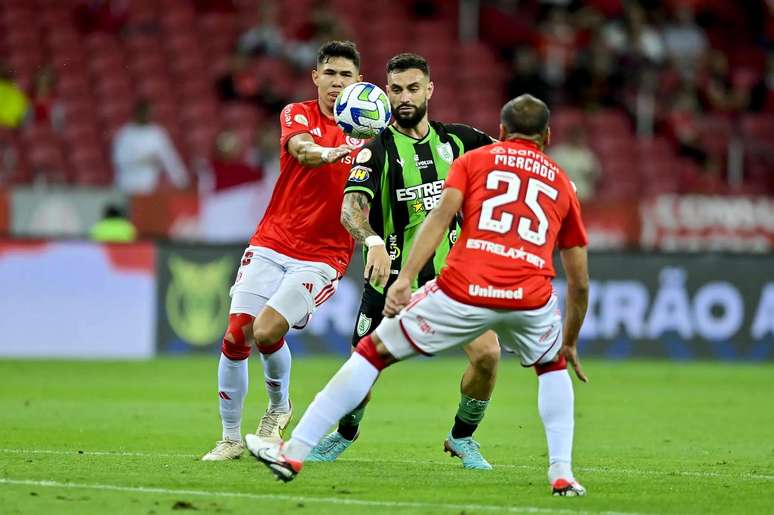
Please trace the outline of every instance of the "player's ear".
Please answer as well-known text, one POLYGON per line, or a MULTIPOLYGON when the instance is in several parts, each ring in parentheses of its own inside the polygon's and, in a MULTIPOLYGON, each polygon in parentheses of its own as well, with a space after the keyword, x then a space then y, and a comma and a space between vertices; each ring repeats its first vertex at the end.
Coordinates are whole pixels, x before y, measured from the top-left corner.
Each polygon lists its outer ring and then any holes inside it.
POLYGON ((434 83, 431 81, 429 81, 427 87, 427 99, 430 99, 432 96, 434 89, 434 83))
POLYGON ((548 146, 550 144, 551 138, 551 133, 550 126, 546 127, 546 128, 544 140, 544 146, 548 146))
POLYGON ((318 86, 318 82, 319 74, 317 69, 313 69, 312 72, 312 77, 313 83, 317 86, 318 86))
POLYGON ((501 122, 499 125, 499 133, 498 138, 500 141, 504 141, 506 136, 506 132, 504 127, 501 122))
POLYGON ((363 80, 363 76, 362 74, 358 74, 358 82, 362 82, 363 80))

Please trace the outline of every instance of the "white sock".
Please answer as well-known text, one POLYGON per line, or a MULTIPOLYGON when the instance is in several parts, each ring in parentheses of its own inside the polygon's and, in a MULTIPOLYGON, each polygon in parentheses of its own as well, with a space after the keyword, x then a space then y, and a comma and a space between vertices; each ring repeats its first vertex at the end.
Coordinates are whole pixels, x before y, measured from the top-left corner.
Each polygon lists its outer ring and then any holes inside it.
POLYGON ((289 401, 289 391, 291 364, 292 360, 290 351, 286 342, 283 342, 283 345, 276 351, 270 354, 265 354, 261 353, 261 359, 263 364, 265 384, 266 389, 269 399, 269 408, 287 412, 290 408, 289 401))
POLYGON ((547 439, 549 459, 549 478, 551 483, 560 476, 572 481, 571 463, 574 423, 574 394, 571 379, 567 370, 558 370, 539 375, 538 410, 543 423, 547 439), (566 477, 567 473, 571 477, 566 477))
POLYGON ((218 370, 218 382, 220 413, 223 427, 222 438, 241 442, 241 420, 244 401, 248 388, 248 364, 247 359, 241 360, 232 360, 221 354, 218 370))
POLYGON ((312 449, 322 438, 330 427, 337 423, 342 417, 356 408, 365 397, 379 375, 379 371, 361 355, 354 352, 348 360, 333 377, 321 392, 319 392, 304 414, 294 430, 284 453, 289 459, 303 461, 312 449))

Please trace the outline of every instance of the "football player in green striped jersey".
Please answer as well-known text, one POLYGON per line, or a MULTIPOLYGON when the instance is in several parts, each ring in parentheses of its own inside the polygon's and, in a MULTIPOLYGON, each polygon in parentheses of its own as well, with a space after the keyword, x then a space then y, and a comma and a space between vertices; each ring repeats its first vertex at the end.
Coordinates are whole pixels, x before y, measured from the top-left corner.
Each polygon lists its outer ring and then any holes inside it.
MULTIPOLYGON (((493 139, 482 132, 463 124, 446 124, 429 120, 426 108, 434 90, 427 61, 417 54, 399 54, 388 62, 386 91, 390 99, 394 123, 357 153, 345 190, 342 211, 342 222, 355 239, 363 244, 366 282, 352 342, 353 346, 380 324, 387 288, 398 275, 403 259, 408 256, 413 240, 424 219, 439 200, 447 174, 453 160, 469 150, 493 143, 493 139)), ((445 451, 462 459, 464 468, 491 469, 472 436, 483 417, 493 390, 501 349, 494 332, 488 332, 464 347, 470 362, 462 377, 460 404, 451 430, 444 443, 445 451)), ((334 461, 358 437, 360 424, 369 396, 360 406, 341 420, 338 429, 324 438, 313 450, 306 461, 334 461)), ((455 220, 449 228, 446 237, 413 286, 417 289, 436 277, 444 265, 446 257, 458 234, 460 224, 455 220)))

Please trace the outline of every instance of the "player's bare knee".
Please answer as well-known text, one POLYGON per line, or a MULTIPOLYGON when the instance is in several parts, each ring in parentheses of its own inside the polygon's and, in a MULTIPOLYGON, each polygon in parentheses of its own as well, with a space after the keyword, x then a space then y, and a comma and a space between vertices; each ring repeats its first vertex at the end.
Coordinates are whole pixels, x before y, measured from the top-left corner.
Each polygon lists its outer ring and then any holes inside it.
POLYGON ((465 347, 465 351, 469 358, 471 364, 475 369, 477 373, 487 375, 494 375, 498 367, 501 354, 499 343, 496 337, 485 334, 471 344, 465 347))
POLYGON ((252 333, 256 344, 263 353, 266 348, 274 346, 283 339, 289 328, 288 324, 279 314, 275 312, 271 315, 268 315, 263 312, 254 321, 252 327, 252 333), (272 316, 274 313, 277 316, 272 316))
POLYGON ((500 351, 499 347, 495 348, 488 347, 481 350, 471 357, 471 363, 479 373, 489 375, 495 375, 499 364, 500 356, 500 351))
POLYGON ((235 360, 243 360, 249 357, 251 350, 251 342, 249 337, 251 336, 253 318, 251 315, 242 313, 235 313, 229 315, 229 324, 223 339, 222 344, 221 351, 228 359, 235 360))

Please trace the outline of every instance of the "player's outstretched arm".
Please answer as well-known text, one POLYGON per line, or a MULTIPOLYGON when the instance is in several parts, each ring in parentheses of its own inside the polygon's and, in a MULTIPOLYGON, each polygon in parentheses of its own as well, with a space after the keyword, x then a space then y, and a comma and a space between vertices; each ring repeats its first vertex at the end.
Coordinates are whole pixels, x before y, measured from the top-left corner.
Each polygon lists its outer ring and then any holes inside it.
POLYGON ((364 274, 364 278, 370 281, 374 286, 383 287, 389 278, 391 259, 386 250, 385 242, 376 233, 370 225, 367 218, 367 210, 370 202, 366 194, 355 191, 345 193, 342 205, 341 220, 342 225, 347 229, 354 239, 367 245, 369 249, 367 254, 364 274))
POLYGON ((389 317, 394 316, 409 302, 411 291, 411 284, 421 269, 434 253, 444 236, 453 218, 462 206, 463 196, 462 192, 455 188, 445 188, 437 205, 425 219, 416 236, 408 257, 402 267, 398 278, 388 291, 385 305, 384 314, 389 317))
POLYGON ((561 351, 565 357, 572 365, 578 378, 585 383, 589 380, 582 370, 577 350, 577 343, 579 334, 587 309, 589 284, 588 271, 587 248, 583 247, 574 247, 560 250, 560 255, 567 280, 566 309, 564 328, 564 338, 561 351))
POLYGON ((291 155, 301 164, 308 167, 316 167, 335 162, 352 152, 356 147, 349 145, 341 145, 337 147, 324 147, 315 143, 311 135, 307 133, 302 133, 294 136, 288 140, 287 147, 291 155))

